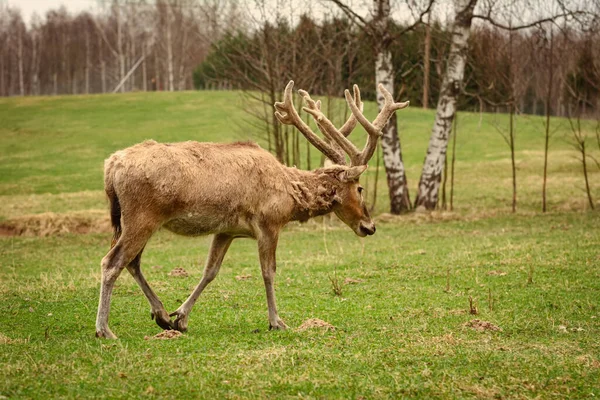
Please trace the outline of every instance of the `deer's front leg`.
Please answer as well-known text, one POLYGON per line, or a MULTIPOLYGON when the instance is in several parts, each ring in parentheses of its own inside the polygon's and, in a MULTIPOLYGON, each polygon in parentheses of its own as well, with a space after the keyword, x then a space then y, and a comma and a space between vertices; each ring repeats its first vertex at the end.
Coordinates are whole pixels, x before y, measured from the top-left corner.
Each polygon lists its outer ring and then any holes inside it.
POLYGON ((232 236, 225 234, 216 234, 213 239, 207 259, 203 276, 200 282, 191 294, 181 306, 169 316, 175 316, 174 328, 182 332, 186 331, 187 329, 189 315, 195 303, 206 286, 215 279, 220 269, 224 257, 233 239, 232 236))
POLYGON ((288 329, 287 325, 280 319, 277 312, 274 286, 274 282, 276 271, 276 250, 278 239, 278 232, 268 232, 262 232, 258 239, 258 244, 261 269, 266 291, 269 319, 269 329, 288 329))

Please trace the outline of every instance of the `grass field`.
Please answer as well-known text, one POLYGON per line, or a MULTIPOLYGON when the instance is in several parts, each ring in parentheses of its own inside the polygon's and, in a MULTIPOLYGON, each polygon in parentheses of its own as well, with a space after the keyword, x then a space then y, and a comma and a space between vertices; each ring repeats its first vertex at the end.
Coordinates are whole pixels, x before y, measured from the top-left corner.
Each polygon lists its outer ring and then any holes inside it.
MULTIPOLYGON (((172 340, 145 340, 161 331, 149 317, 149 306, 133 279, 125 272, 116 283, 109 324, 120 340, 108 341, 93 338, 100 276, 99 265, 111 241, 104 225, 88 234, 67 233, 44 236, 0 236, 0 398, 432 398, 592 398, 600 393, 600 212, 587 210, 580 165, 566 139, 566 122, 557 119, 550 153, 549 214, 540 214, 543 137, 539 118, 518 117, 519 213, 510 215, 510 169, 507 148, 493 125, 504 124, 504 116, 484 115, 479 129, 479 115, 463 113, 459 124, 455 211, 394 217, 379 215, 377 235, 363 240, 339 224, 325 225, 318 221, 288 227, 280 240, 276 288, 280 315, 292 329, 284 332, 268 332, 266 305, 255 241, 236 240, 227 255, 221 273, 200 298, 190 318, 189 332, 172 340), (336 330, 298 329, 310 317, 332 323, 336 330), (475 330, 467 325, 476 318, 502 330, 475 330), (470 314, 470 297, 479 313, 470 314), (333 279, 341 293, 334 294, 333 279)), ((108 96, 0 99, 0 221, 38 224, 27 232, 52 233, 52 224, 75 218, 93 225, 107 216, 102 190, 102 162, 110 153, 144 139, 222 141, 249 139, 241 128, 245 116, 236 93, 191 92, 108 96)), ((161 231, 148 244, 142 263, 147 278, 170 312, 176 309, 200 279, 210 238, 183 238, 161 231), (189 277, 174 277, 168 273, 177 266, 187 270, 189 277)), ((434 113, 410 108, 400 112, 403 147, 413 195, 434 113)), ((590 179, 596 204, 600 207, 600 171, 592 165, 590 179)), ((388 208, 383 194, 376 205, 379 214, 388 208)), ((370 167, 367 187, 372 191, 374 168, 370 167)), ((593 140, 589 143, 596 159, 600 154, 593 140)), ((362 135, 355 131, 355 141, 362 144, 362 135)), ((382 180, 378 192, 385 193, 382 180)))

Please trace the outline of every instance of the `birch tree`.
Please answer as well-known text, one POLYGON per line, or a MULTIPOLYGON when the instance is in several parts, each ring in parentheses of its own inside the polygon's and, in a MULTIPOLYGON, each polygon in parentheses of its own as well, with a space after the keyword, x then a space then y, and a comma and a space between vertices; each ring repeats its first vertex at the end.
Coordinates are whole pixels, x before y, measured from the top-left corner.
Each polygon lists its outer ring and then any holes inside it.
POLYGON ((472 19, 477 18, 495 27, 510 32, 531 28, 550 21, 575 16, 581 17, 591 15, 587 10, 569 9, 560 1, 556 2, 560 7, 560 13, 544 17, 519 25, 513 25, 512 21, 521 17, 534 5, 522 3, 519 12, 514 11, 515 0, 509 0, 511 11, 508 16, 508 24, 502 22, 506 16, 496 17, 495 13, 497 8, 501 10, 506 7, 496 7, 501 2, 492 0, 485 2, 485 12, 481 14, 473 14, 479 0, 454 0, 455 10, 455 18, 452 29, 452 40, 451 45, 436 111, 436 116, 418 187, 417 197, 415 201, 415 207, 423 207, 429 210, 435 209, 438 201, 438 195, 452 121, 456 112, 456 104, 462 89, 468 46, 468 41, 471 31, 472 19))
MULTIPOLYGON (((335 4, 365 32, 370 37, 375 55, 375 88, 381 83, 390 93, 394 94, 394 80, 396 72, 392 63, 392 54, 390 48, 393 41, 422 22, 423 16, 429 12, 434 2, 433 0, 426 1, 414 23, 401 31, 396 37, 392 37, 390 30, 391 18, 391 9, 390 0, 373 0, 372 4, 370 20, 363 18, 349 6, 340 0, 330 0, 335 4)), ((390 199, 390 213, 398 214, 411 210, 411 205, 407 183, 406 170, 403 161, 396 116, 394 114, 383 129, 381 143, 390 199)), ((383 97, 378 91, 377 100, 379 110, 383 107, 384 101, 383 97)))
POLYGON ((438 199, 438 193, 444 166, 448 141, 456 111, 456 103, 461 92, 466 62, 468 41, 470 35, 473 13, 477 0, 455 0, 455 18, 452 29, 452 40, 445 73, 442 84, 436 110, 436 114, 428 149, 419 183, 415 207, 424 207, 428 209, 435 209, 438 199))

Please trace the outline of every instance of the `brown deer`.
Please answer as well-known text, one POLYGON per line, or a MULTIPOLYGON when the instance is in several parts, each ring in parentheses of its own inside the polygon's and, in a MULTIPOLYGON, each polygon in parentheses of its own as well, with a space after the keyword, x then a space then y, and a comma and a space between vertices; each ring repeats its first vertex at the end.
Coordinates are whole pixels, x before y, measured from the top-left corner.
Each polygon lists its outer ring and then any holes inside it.
POLYGON ((407 106, 409 102, 395 103, 390 93, 379 87, 386 101, 380 113, 372 123, 363 116, 359 88, 354 85, 354 97, 346 89, 345 98, 353 114, 339 130, 320 111, 320 102, 312 100, 307 91, 299 91, 306 104, 305 111, 313 116, 326 141, 316 135, 300 117, 293 104, 292 97, 293 81, 289 81, 284 93, 284 101, 275 103, 276 116, 281 123, 295 126, 312 144, 335 164, 309 172, 282 165, 273 155, 253 143, 224 144, 189 142, 164 144, 150 140, 114 153, 105 162, 105 190, 109 199, 114 236, 111 249, 101 262, 101 289, 96 325, 96 337, 116 338, 108 326, 111 295, 115 281, 123 269, 127 268, 149 301, 152 317, 161 328, 186 331, 191 309, 204 289, 217 275, 226 252, 234 239, 243 237, 257 239, 262 274, 265 285, 270 329, 283 329, 287 327, 277 314, 274 286, 276 263, 276 249, 280 230, 290 221, 305 221, 313 217, 333 212, 359 236, 375 234, 375 226, 364 203, 358 179, 374 152, 383 127, 394 112, 407 106), (174 312, 169 314, 142 274, 140 267, 141 255, 148 240, 161 226, 175 233, 188 236, 214 234, 202 279, 184 303, 174 312), (368 133, 367 145, 360 152, 346 137, 359 122, 368 133), (345 152, 350 157, 350 165, 346 164, 345 152))

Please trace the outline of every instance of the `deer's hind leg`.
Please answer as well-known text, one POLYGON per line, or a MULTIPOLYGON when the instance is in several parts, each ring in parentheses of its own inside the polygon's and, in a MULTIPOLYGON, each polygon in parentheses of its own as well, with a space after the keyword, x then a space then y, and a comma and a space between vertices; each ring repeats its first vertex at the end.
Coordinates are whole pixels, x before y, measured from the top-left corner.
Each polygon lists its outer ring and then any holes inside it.
POLYGON ((175 328, 163 304, 151 288, 149 284, 146 280, 141 271, 141 257, 143 250, 143 248, 134 259, 127 267, 128 270, 139 285, 151 306, 151 316, 161 328, 166 330, 175 328))
POLYGON ((110 309, 110 301, 115 282, 124 268, 134 261, 138 255, 140 255, 147 241, 151 237, 157 226, 153 224, 151 226, 147 221, 153 220, 150 218, 138 218, 137 221, 129 221, 129 223, 123 223, 123 232, 115 245, 102 260, 101 265, 101 272, 102 272, 99 304, 96 322, 96 337, 115 339, 117 338, 108 326, 108 320, 110 309))

